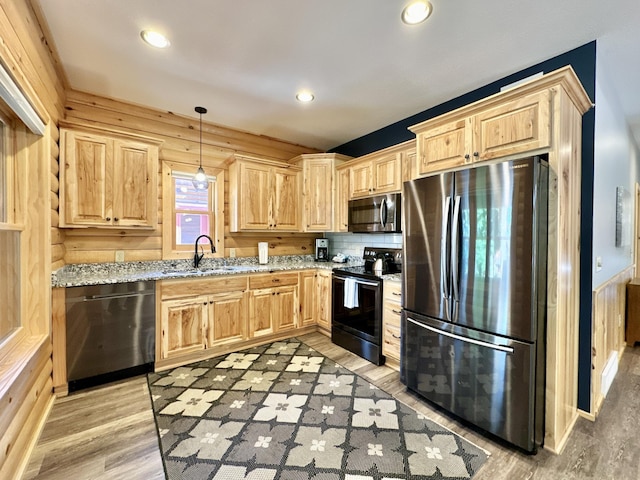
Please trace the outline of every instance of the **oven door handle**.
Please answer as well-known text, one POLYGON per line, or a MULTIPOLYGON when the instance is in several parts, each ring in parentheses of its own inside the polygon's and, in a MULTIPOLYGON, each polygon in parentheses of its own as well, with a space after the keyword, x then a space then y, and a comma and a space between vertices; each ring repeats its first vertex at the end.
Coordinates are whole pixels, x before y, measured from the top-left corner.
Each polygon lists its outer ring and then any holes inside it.
POLYGON ((377 287, 379 286, 379 282, 370 282, 357 279, 354 279, 357 284, 359 284, 371 286, 377 287))
POLYGON ((362 279, 350 276, 346 277, 342 276, 336 276, 333 278, 345 281, 347 278, 352 279, 358 284, 366 285, 369 286, 378 287, 380 284, 380 282, 374 281, 370 281, 362 280, 362 279))

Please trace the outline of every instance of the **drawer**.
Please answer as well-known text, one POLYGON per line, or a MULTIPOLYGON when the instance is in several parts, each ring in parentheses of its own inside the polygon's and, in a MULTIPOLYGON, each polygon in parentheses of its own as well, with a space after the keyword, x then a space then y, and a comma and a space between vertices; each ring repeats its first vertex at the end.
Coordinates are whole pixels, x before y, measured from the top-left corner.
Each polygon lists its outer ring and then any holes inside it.
POLYGON ((249 287, 251 290, 268 288, 281 286, 298 285, 298 272, 288 273, 278 273, 249 276, 249 287))
POLYGON ((200 279, 181 279, 163 280, 159 282, 161 290, 161 298, 163 299, 214 294, 232 292, 241 292, 247 290, 247 276, 243 275, 230 275, 226 276, 217 276, 212 278, 200 279))
POLYGON ((393 325, 399 329, 401 322, 401 309, 400 304, 393 301, 385 300, 384 304, 383 323, 393 325))
POLYGON ((400 352, 401 348, 400 337, 400 333, 401 331, 399 326, 389 324, 385 324, 383 330, 383 354, 394 358, 400 361, 400 352))
POLYGON ((385 300, 391 300, 401 304, 401 282, 393 281, 388 281, 388 280, 384 282, 383 290, 384 288, 384 296, 385 300))

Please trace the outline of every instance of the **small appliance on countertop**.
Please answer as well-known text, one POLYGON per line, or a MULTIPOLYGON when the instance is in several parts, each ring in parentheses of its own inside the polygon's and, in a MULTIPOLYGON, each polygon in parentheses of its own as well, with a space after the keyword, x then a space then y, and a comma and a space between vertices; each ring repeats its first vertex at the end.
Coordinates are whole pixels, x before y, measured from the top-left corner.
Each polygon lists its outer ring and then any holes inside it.
POLYGON ((319 238, 315 240, 315 261, 329 261, 329 240, 326 238, 319 238))

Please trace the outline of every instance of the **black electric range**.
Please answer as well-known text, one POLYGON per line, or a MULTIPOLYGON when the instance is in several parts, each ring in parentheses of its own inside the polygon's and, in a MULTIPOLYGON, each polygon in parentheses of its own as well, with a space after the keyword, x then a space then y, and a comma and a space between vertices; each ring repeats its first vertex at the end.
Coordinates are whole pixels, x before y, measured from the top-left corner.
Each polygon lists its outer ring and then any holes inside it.
POLYGON ((378 365, 383 364, 385 360, 382 350, 383 274, 396 273, 401 272, 402 254, 401 249, 392 249, 365 247, 363 256, 365 264, 361 266, 333 268, 332 289, 332 342, 378 365))

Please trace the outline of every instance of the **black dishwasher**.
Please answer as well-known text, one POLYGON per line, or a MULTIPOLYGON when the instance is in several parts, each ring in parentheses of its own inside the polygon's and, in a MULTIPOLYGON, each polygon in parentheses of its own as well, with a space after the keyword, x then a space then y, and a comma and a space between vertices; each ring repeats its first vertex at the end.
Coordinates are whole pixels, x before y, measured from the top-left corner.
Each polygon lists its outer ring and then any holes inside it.
POLYGON ((66 358, 69 389, 71 391, 143 373, 152 370, 155 359, 155 281, 142 281, 137 282, 72 287, 66 288, 66 358))

